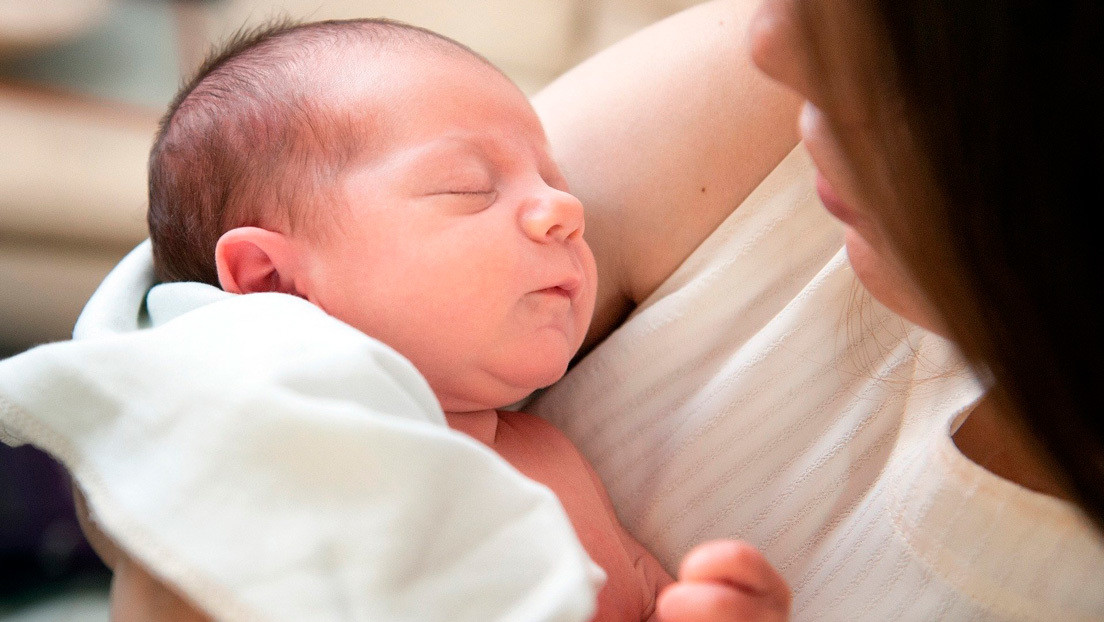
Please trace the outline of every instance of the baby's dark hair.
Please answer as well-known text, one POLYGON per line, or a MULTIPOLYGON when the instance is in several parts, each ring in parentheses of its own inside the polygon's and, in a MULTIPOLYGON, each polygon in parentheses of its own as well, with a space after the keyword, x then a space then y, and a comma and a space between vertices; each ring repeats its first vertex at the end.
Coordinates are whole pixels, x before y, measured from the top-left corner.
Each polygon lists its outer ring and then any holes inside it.
POLYGON ((339 176, 365 142, 364 118, 325 98, 320 59, 347 45, 369 43, 387 51, 399 46, 470 55, 490 67, 490 63, 464 45, 429 30, 386 19, 362 19, 300 23, 285 19, 237 32, 221 48, 213 52, 177 94, 161 122, 149 159, 149 207, 147 216, 157 278, 162 281, 197 281, 219 286, 214 251, 220 235, 233 228, 243 226, 285 226, 291 231, 305 227, 318 211, 303 208, 328 198, 339 176))

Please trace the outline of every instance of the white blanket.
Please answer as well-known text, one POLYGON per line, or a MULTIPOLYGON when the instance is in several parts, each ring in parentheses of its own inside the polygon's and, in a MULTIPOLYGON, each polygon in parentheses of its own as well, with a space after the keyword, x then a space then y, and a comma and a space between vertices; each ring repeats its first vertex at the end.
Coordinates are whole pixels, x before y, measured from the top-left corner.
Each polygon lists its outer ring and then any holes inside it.
POLYGON ((0 363, 0 439, 9 444, 33 443, 63 461, 87 497, 95 522, 124 548, 220 621, 432 620, 587 620, 603 573, 587 558, 555 496, 546 488, 528 480, 484 446, 447 428, 439 405, 421 375, 397 353, 299 299, 277 294, 234 296, 201 284, 172 284, 155 287, 143 305, 151 280, 149 244, 141 245, 116 269, 93 298, 76 329, 78 340, 44 346, 0 363))

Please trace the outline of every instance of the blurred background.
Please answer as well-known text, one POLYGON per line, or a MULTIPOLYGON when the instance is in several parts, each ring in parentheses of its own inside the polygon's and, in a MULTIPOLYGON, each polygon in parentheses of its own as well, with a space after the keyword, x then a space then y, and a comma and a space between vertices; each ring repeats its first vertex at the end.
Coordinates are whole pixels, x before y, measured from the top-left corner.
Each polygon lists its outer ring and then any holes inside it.
MULTIPOLYGON (((109 269, 145 236, 146 157, 158 119, 183 79, 201 62, 211 45, 241 27, 284 15, 305 19, 386 16, 434 29, 467 44, 500 67, 530 94, 582 59, 639 28, 700 0, 0 0, 0 359, 35 345, 67 338, 83 304, 109 269)), ((0 620, 58 622, 108 619, 107 594, 109 575, 82 539, 73 514, 67 477, 57 464, 30 447, 12 449, 0 444, 0 620)))

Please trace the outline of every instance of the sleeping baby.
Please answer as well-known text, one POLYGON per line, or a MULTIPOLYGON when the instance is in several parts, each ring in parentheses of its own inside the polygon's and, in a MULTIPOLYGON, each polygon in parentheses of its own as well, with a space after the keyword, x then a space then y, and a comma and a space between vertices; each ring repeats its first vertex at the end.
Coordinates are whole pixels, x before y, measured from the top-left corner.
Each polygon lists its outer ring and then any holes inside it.
POLYGON ((534 415, 498 410, 561 378, 585 336, 595 302, 596 268, 583 234, 583 210, 550 157, 542 126, 524 94, 493 66, 464 46, 428 31, 384 20, 280 24, 239 36, 202 68, 173 102, 151 154, 149 223, 157 273, 161 281, 202 281, 234 293, 279 292, 298 296, 400 352, 425 376, 453 427, 490 447, 521 472, 556 492, 589 556, 607 572, 595 620, 684 619, 682 602, 695 598, 714 599, 716 618, 742 612, 740 619, 785 619, 785 587, 762 558, 733 543, 713 543, 689 555, 671 605, 656 606, 658 592, 673 581, 652 555, 620 526, 603 486, 585 459, 561 433, 534 415))

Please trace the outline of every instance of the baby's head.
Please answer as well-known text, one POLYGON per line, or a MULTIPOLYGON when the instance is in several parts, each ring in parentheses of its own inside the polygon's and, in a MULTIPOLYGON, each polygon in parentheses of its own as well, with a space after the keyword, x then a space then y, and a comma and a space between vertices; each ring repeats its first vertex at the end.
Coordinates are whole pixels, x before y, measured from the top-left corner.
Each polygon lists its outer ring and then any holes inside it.
POLYGON ((282 292, 304 297, 338 318, 399 350, 423 372, 448 412, 503 406, 560 377, 583 339, 594 305, 596 279, 593 257, 582 238, 583 213, 551 158, 541 124, 523 93, 489 63, 460 44, 418 28, 377 19, 270 27, 241 37, 209 62, 173 102, 151 153, 149 223, 160 280, 203 280, 235 293, 282 292))

